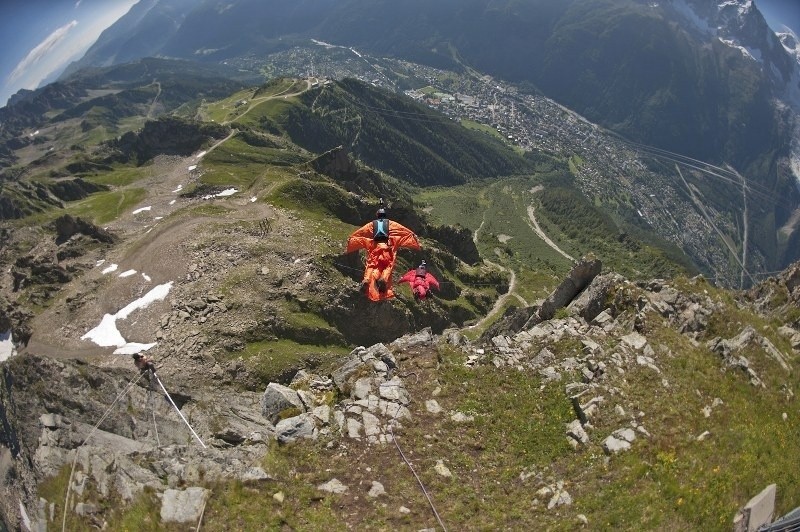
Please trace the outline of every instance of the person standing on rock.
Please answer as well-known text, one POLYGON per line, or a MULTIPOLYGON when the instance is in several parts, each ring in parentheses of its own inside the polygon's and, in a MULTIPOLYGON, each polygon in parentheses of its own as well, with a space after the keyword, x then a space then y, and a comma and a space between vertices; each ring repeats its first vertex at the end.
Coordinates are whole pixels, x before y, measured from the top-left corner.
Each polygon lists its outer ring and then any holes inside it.
POLYGON ((425 299, 432 287, 439 291, 439 282, 433 275, 428 272, 426 262, 423 260, 417 268, 411 269, 402 276, 397 284, 408 283, 411 288, 414 298, 418 300, 425 299))
POLYGON ((372 301, 380 301, 394 297, 392 286, 392 273, 395 265, 397 249, 405 247, 416 250, 421 249, 418 239, 414 232, 397 222, 388 219, 381 199, 381 206, 376 213, 376 219, 353 232, 348 239, 346 250, 347 254, 364 248, 367 252, 366 265, 362 281, 361 290, 372 301))

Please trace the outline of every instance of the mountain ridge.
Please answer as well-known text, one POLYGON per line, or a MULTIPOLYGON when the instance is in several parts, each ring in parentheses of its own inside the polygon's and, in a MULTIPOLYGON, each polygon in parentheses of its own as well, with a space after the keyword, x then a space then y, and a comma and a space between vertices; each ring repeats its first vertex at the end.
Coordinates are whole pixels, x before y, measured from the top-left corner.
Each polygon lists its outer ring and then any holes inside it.
MULTIPOLYGON (((528 81, 561 102, 592 119, 648 143, 702 158, 736 159, 744 146, 735 146, 726 154, 723 147, 703 144, 709 135, 736 135, 737 131, 720 116, 708 131, 704 119, 692 118, 692 113, 683 113, 681 129, 662 139, 649 139, 654 124, 643 121, 649 113, 674 122, 658 107, 659 91, 667 90, 666 98, 681 97, 699 117, 717 107, 728 91, 741 91, 763 76, 751 71, 749 61, 734 65, 734 56, 719 48, 703 59, 709 41, 720 43, 742 56, 738 43, 760 51, 757 59, 767 64, 763 87, 723 104, 735 111, 751 98, 763 106, 773 91, 785 96, 791 85, 792 72, 800 71, 800 65, 787 54, 756 8, 749 8, 743 3, 671 2, 657 8, 634 1, 619 2, 574 1, 554 7, 547 2, 486 4, 482 1, 421 3, 397 11, 385 3, 361 3, 354 1, 343 4, 316 2, 317 16, 308 15, 310 4, 291 8, 278 3, 271 7, 269 18, 261 11, 266 8, 243 4, 218 16, 233 19, 248 10, 252 19, 283 21, 285 33, 365 48, 380 55, 407 56, 420 62, 438 55, 450 68, 465 60, 469 67, 515 82, 528 81), (702 79, 699 96, 691 92, 677 93, 678 87, 663 86, 664 77, 702 79), (728 84, 712 64, 695 63, 699 57, 704 62, 723 62, 735 81, 728 84), (654 102, 632 100, 628 95, 630 86, 645 91, 654 102), (704 32, 693 37, 678 24, 669 25, 679 19, 704 32), (606 71, 612 70, 620 85, 607 86, 606 71), (387 32, 379 23, 391 19, 396 29, 387 32), (617 41, 635 40, 637 47, 615 46, 617 41), (586 49, 579 35, 592 36, 592 46, 586 49), (585 71, 560 68, 564 63, 585 67, 585 71), (689 143, 681 139, 700 131, 689 143), (503 26, 511 29, 497 33, 493 28, 503 26), (294 17, 304 18, 306 22, 298 26, 294 17)), ((243 53, 233 36, 227 36, 216 54, 243 53)), ((197 47, 166 49, 166 55, 184 57, 202 50, 197 47)), ((274 44, 248 44, 254 52, 275 51, 274 44)), ((263 39, 277 39, 271 22, 262 28, 263 39)), ((742 111, 749 122, 761 113, 755 109, 742 111)), ((203 10, 213 11, 208 5, 194 11, 193 17, 201 21, 203 10)), ((185 35, 196 35, 187 26, 185 35)))
MULTIPOLYGON (((616 132, 629 141, 722 167, 730 164, 752 189, 765 190, 787 202, 787 207, 759 205, 758 223, 768 225, 774 215, 774 229, 790 227, 800 188, 797 167, 797 109, 790 106, 800 78, 800 65, 770 30, 756 7, 747 2, 676 1, 655 5, 645 2, 574 1, 557 4, 545 1, 487 3, 483 1, 422 3, 400 9, 385 2, 307 2, 300 5, 274 4, 259 43, 215 30, 214 37, 222 42, 206 59, 232 61, 245 68, 258 69, 262 52, 294 54, 303 40, 328 41, 356 57, 363 52, 367 63, 386 56, 415 59, 465 73, 486 74, 515 85, 522 93, 546 94, 599 125, 616 132), (392 20, 391 29, 381 22, 392 20)), ((794 236, 787 239, 757 238, 758 253, 735 251, 739 244, 730 245, 730 253, 753 257, 760 270, 773 271, 793 262, 794 236)), ((243 26, 262 19, 265 6, 242 3, 218 14, 209 4, 192 12, 194 26, 185 28, 185 35, 214 21, 240 21, 246 11, 250 16, 243 26)), ((720 270, 719 261, 698 248, 690 254, 703 268, 720 270)), ((711 221, 726 236, 740 241, 743 232, 711 221)), ((706 202, 718 194, 728 202, 735 201, 726 190, 704 195, 706 202)), ((177 55, 197 52, 201 48, 181 47, 176 36, 177 55)), ((673 231, 666 216, 657 223, 660 232, 673 231)), ((376 79, 393 75, 382 65, 375 70, 376 79)), ((743 207, 730 213, 739 225, 743 207)), ((397 75, 395 90, 409 81, 397 75)), ((681 179, 675 174, 673 187, 682 188, 681 179)), ((715 210, 725 211, 731 208, 715 204, 715 210)), ((762 234, 774 232, 765 226, 762 234)), ((528 128, 538 128, 534 120, 528 128)))

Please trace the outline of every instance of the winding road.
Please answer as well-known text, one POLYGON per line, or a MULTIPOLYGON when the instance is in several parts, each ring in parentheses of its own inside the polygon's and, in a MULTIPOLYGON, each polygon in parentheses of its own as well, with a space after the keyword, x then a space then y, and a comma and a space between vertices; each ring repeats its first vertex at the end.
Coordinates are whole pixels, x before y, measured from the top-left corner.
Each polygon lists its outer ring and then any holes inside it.
MULTIPOLYGON (((511 269, 505 267, 487 259, 483 259, 484 263, 500 270, 508 273, 510 277, 508 291, 497 299, 491 310, 480 320, 474 324, 463 328, 469 330, 480 328, 499 312, 500 312, 510 297, 516 297, 524 307, 529 306, 528 302, 518 294, 515 293, 517 281, 515 272, 511 269)), ((478 236, 485 223, 485 218, 473 234, 473 241, 477 247, 478 236)))

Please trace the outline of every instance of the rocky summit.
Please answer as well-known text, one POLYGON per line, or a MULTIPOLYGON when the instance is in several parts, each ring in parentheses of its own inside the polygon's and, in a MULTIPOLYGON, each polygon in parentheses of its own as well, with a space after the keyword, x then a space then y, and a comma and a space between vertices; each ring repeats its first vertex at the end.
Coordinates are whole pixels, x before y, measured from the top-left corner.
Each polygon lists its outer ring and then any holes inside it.
MULTIPOLYGON (((530 307, 512 308, 481 336, 470 339, 469 328, 450 328, 434 334, 429 326, 387 342, 362 346, 320 365, 304 367, 257 390, 215 376, 216 369, 205 364, 202 339, 190 334, 184 354, 158 360, 154 372, 76 359, 27 354, 13 356, 3 364, 0 397, 2 513, 7 528, 32 530, 136 527, 177 530, 188 525, 207 529, 322 528, 324 522, 343 529, 495 529, 637 528, 690 528, 714 521, 712 528, 730 529, 737 509, 766 484, 777 484, 778 504, 774 517, 800 503, 792 457, 797 449, 796 367, 800 344, 800 263, 743 293, 715 289, 703 277, 633 282, 603 268, 595 258, 580 260, 549 297, 530 307)), ((227 311, 219 297, 208 296, 179 303, 153 325, 168 332, 173 321, 213 317, 227 311)))

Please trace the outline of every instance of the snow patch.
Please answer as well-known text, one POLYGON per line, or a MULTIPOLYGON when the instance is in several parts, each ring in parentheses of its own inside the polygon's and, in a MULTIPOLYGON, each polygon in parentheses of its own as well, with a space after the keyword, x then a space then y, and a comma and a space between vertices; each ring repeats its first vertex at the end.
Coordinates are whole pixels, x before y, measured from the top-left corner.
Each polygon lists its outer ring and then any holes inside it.
POLYGON ((131 269, 119 274, 120 279, 121 278, 123 278, 128 277, 137 273, 137 271, 132 269, 131 269))
POLYGON ((254 196, 250 198, 250 202, 254 202, 257 201, 257 197, 255 196, 254 196))
POLYGON ((12 333, 10 330, 0 334, 0 362, 7 360, 16 354, 16 350, 13 341, 12 333))
POLYGON ((678 13, 682 15, 699 30, 704 33, 713 35, 716 33, 716 29, 709 26, 708 22, 698 16, 690 6, 683 0, 679 0, 672 3, 678 13))
POLYGON ((230 189, 223 190, 223 191, 216 194, 211 194, 202 196, 202 199, 211 199, 217 197, 225 197, 230 196, 238 192, 238 189, 234 188, 228 188, 230 189))
POLYGON ((172 205, 176 203, 176 199, 175 201, 174 199, 170 201, 169 205, 172 205))
POLYGON ((182 190, 183 187, 182 184, 179 184, 176 189, 171 192, 176 193, 182 190))
POLYGON ((137 214, 142 212, 149 211, 152 209, 152 206, 147 206, 135 210, 131 213, 133 214, 137 214))
POLYGON ((112 264, 104 269, 100 272, 104 275, 115 271, 118 269, 118 265, 116 263, 112 263, 112 264))
POLYGON ((144 279, 148 282, 150 282, 152 279, 148 275, 143 272, 141 274, 144 279))
POLYGON ((130 303, 114 314, 105 314, 99 325, 84 334, 80 339, 87 339, 102 347, 117 347, 116 354, 132 354, 149 349, 157 344, 128 343, 118 330, 116 324, 117 320, 124 320, 134 311, 148 307, 153 302, 165 299, 173 285, 172 280, 170 282, 156 286, 140 298, 130 303), (139 351, 131 351, 135 349, 139 351))
POLYGON ((727 40, 720 37, 719 40, 723 43, 733 48, 739 49, 745 57, 748 57, 758 62, 762 61, 761 51, 757 49, 745 47, 738 44, 732 40, 727 40))
POLYGON ((188 170, 191 171, 195 170, 197 167, 197 165, 192 165, 187 167, 188 170))
POLYGON ((792 31, 787 31, 783 33, 777 34, 781 44, 784 49, 790 56, 794 58, 795 63, 791 79, 787 84, 787 91, 786 98, 788 102, 794 107, 796 111, 800 112, 800 40, 792 31))
POLYGON ((116 349, 113 354, 131 355, 146 351, 158 344, 156 343, 143 344, 141 343, 128 343, 123 346, 116 349))

